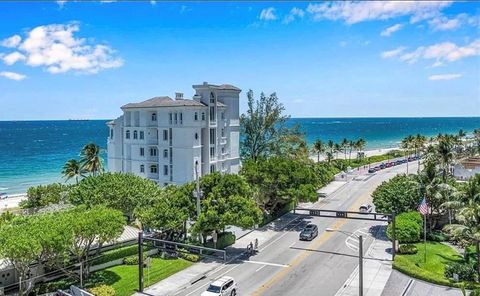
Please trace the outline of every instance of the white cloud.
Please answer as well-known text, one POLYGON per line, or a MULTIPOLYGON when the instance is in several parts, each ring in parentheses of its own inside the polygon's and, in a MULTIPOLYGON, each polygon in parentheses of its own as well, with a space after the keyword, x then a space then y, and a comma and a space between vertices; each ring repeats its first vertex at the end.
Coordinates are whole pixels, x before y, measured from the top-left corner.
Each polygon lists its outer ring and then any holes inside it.
POLYGON ((275 8, 273 7, 270 7, 263 9, 260 14, 259 19, 261 20, 268 21, 272 21, 277 19, 277 17, 275 14, 275 8))
POLYGON ((315 20, 321 20, 325 19, 332 20, 342 20, 349 24, 372 20, 385 20, 403 16, 410 16, 410 22, 414 23, 423 20, 432 18, 440 14, 440 11, 451 4, 451 1, 338 1, 334 2, 330 2, 314 4, 309 4, 306 11, 311 14, 315 20))
POLYGON ((5 78, 13 80, 20 81, 26 78, 26 76, 25 75, 13 72, 3 71, 4 72, 0 72, 0 76, 4 77, 5 78))
POLYGON ((102 69, 115 68, 123 65, 123 60, 114 56, 114 50, 108 46, 103 44, 93 44, 86 39, 74 36, 79 30, 78 24, 70 24, 66 25, 58 24, 51 24, 37 27, 28 32, 26 37, 17 47, 18 51, 3 57, 4 62, 13 64, 15 61, 23 60, 27 65, 35 67, 41 66, 51 73, 61 73, 71 71, 86 73, 96 73, 102 69))
POLYGON ((289 13, 290 14, 286 15, 283 21, 286 25, 287 24, 293 21, 297 18, 303 18, 305 14, 304 10, 301 9, 296 7, 293 7, 289 13))
POLYGON ((381 56, 383 57, 381 58, 391 58, 396 57, 403 53, 405 49, 405 47, 399 47, 393 50, 387 51, 382 52, 381 56))
POLYGON ((450 80, 459 78, 463 75, 461 74, 440 74, 438 75, 430 75, 428 79, 432 81, 445 80, 450 80))
POLYGON ((2 57, 3 60, 5 64, 10 65, 12 65, 18 61, 23 60, 25 60, 25 56, 19 52, 17 51, 14 52, 9 54, 8 54, 2 57))
POLYGON ((420 59, 434 59, 435 61, 433 65, 435 67, 443 64, 446 62, 453 62, 459 60, 463 58, 480 55, 480 39, 478 39, 464 46, 459 46, 451 42, 445 42, 436 44, 426 47, 425 46, 419 47, 413 51, 400 56, 400 59, 410 64, 416 63, 420 59))
POLYGON ((1 46, 9 48, 14 48, 19 45, 21 41, 21 37, 18 35, 14 35, 1 41, 1 46))
POLYGON ((157 1, 154 0, 150 0, 150 4, 152 5, 156 5, 157 1))
POLYGON ((476 26, 480 25, 480 16, 470 16, 465 13, 461 13, 452 18, 447 17, 442 15, 436 17, 432 19, 428 22, 431 29, 435 31, 441 31, 454 30, 459 28, 464 25, 476 26))
POLYGON ((389 27, 384 30, 380 33, 381 36, 388 37, 395 32, 400 30, 403 26, 402 24, 396 24, 394 25, 389 27))

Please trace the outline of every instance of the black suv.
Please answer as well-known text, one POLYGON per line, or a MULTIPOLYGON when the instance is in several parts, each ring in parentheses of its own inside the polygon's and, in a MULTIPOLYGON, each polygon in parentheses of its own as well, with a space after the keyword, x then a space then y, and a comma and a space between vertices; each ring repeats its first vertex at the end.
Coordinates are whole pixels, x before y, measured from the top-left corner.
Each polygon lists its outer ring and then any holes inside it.
POLYGON ((312 224, 308 224, 300 233, 299 238, 301 240, 313 240, 318 234, 318 228, 316 225, 312 224))

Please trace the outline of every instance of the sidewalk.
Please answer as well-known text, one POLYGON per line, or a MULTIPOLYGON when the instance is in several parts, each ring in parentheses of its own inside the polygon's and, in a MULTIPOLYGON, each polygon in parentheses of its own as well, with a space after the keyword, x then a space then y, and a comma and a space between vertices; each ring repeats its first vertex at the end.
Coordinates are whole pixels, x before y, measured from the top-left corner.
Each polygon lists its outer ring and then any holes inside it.
MULTIPOLYGON (((384 288, 389 278, 392 271, 392 266, 391 255, 387 250, 391 250, 391 242, 388 241, 384 232, 382 232, 371 245, 364 257, 363 272, 363 291, 365 296, 381 296, 384 288)), ((343 286, 336 294, 336 296, 355 296, 359 295, 359 269, 357 267, 343 286)))

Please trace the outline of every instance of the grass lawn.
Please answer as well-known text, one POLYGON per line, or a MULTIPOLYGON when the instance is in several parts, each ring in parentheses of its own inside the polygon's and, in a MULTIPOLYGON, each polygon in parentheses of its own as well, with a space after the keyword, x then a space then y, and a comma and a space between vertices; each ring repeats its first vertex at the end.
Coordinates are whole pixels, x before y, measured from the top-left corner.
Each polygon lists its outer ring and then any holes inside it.
MULTIPOLYGON (((458 286, 458 284, 449 280, 444 276, 445 266, 447 263, 454 262, 463 262, 463 257, 454 249, 448 246, 438 242, 427 242, 427 253, 426 264, 424 260, 424 244, 420 243, 414 244, 417 246, 418 250, 417 254, 409 255, 404 255, 400 254, 395 257, 394 268, 413 277, 438 284, 450 286, 458 286)), ((476 284, 479 288, 480 285, 476 284)))
MULTIPOLYGON (((138 288, 138 267, 135 265, 119 265, 96 272, 91 276, 91 280, 97 283, 101 283, 102 282, 113 287, 116 292, 116 296, 128 296, 136 292, 138 288)), ((192 265, 194 263, 181 259, 169 259, 153 258, 149 272, 147 268, 144 269, 144 279, 145 287, 155 283, 171 275, 192 265)))

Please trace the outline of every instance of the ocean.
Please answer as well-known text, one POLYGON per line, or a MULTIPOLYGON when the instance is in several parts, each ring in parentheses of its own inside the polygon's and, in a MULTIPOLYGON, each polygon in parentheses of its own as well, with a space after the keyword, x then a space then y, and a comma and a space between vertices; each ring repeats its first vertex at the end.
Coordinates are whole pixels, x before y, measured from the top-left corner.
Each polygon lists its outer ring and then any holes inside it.
MULTIPOLYGON (((61 175, 62 166, 68 160, 74 158, 78 159, 81 148, 89 142, 94 142, 105 149, 108 134, 107 120, 64 121, 0 121, 0 193, 14 194, 25 192, 30 186, 55 182, 63 182, 61 175)), ((367 149, 389 148, 397 146, 406 135, 419 133, 428 136, 433 136, 439 133, 457 133, 460 128, 470 134, 475 128, 480 128, 480 117, 472 117, 448 118, 291 118, 288 122, 289 126, 298 124, 305 133, 307 141, 310 145, 315 139, 340 141, 344 138, 355 140, 361 137, 367 141, 367 149)), ((106 150, 102 156, 106 158, 106 150)))

